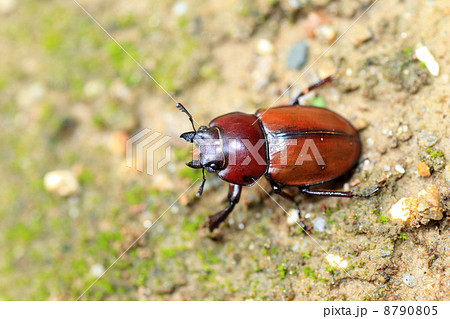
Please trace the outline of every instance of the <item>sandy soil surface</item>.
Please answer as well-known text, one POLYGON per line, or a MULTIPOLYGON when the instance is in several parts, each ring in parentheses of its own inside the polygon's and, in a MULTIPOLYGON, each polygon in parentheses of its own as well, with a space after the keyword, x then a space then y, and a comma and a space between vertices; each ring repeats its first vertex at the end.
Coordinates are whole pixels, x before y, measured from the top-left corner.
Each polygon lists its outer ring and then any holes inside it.
MULTIPOLYGON (((191 127, 185 115, 176 110, 174 101, 72 1, 0 0, 0 108, 1 112, 0 185, 0 299, 78 299, 112 300, 449 300, 449 251, 450 145, 449 56, 450 4, 445 0, 378 1, 356 0, 333 0, 115 1, 79 1, 86 9, 173 98, 185 104, 198 123, 207 125, 212 118, 233 111, 254 113, 257 109, 286 104, 300 90, 340 69, 336 80, 308 96, 301 102, 326 107, 346 117, 359 129, 364 151, 356 168, 346 177, 325 187, 366 192, 383 179, 385 185, 377 195, 366 199, 317 198, 298 195, 302 212, 314 232, 305 235, 285 212, 293 213, 293 204, 279 197, 266 196, 271 186, 263 179, 243 191, 241 201, 225 224, 211 235, 204 226, 207 216, 224 207, 228 186, 211 173, 207 177, 205 192, 199 200, 195 195, 201 173, 183 165, 190 160, 191 145, 177 137, 191 127), (169 136, 171 162, 149 175, 126 166, 125 141, 144 128, 169 136), (304 64, 299 70, 288 67, 288 55, 298 41, 308 46, 304 64), (436 76, 431 65, 418 60, 417 48, 426 47, 440 67, 436 76), (131 248, 91 287, 85 291, 127 248, 131 248), (406 221, 393 218, 401 214, 406 221)), ((164 158, 166 146, 154 154, 156 158, 164 158)))

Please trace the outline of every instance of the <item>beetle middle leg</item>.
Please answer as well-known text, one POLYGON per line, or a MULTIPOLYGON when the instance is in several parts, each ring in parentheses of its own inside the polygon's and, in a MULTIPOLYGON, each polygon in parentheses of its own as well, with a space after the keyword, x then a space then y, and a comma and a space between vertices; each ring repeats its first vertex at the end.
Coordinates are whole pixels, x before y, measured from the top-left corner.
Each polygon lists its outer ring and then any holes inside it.
POLYGON ((272 181, 269 181, 274 193, 279 195, 286 199, 287 199, 294 203, 298 214, 299 219, 299 223, 302 228, 305 232, 309 230, 309 227, 308 227, 304 224, 302 216, 301 217, 301 212, 298 201, 296 201, 294 196, 282 190, 282 187, 276 183, 272 181))
POLYGON ((208 217, 209 221, 208 223, 208 227, 211 232, 218 227, 221 223, 225 221, 225 220, 232 211, 234 207, 239 201, 242 189, 242 186, 230 183, 229 186, 228 201, 228 205, 221 211, 215 214, 208 217))

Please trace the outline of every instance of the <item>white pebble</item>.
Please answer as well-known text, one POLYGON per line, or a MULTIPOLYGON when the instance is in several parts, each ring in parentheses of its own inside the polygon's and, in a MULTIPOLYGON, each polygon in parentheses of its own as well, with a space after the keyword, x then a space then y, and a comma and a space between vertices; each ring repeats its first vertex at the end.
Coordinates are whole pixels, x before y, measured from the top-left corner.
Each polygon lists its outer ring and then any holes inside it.
POLYGON ((144 227, 149 228, 151 227, 153 223, 151 223, 153 222, 149 220, 145 220, 143 223, 144 227))
POLYGON ((337 255, 332 254, 328 254, 326 258, 326 260, 330 265, 330 266, 341 269, 344 269, 348 267, 348 261, 337 255))
POLYGON ((369 146, 373 146, 375 141, 374 140, 374 139, 370 137, 366 139, 366 144, 369 146))
POLYGON ((324 232, 326 223, 326 220, 322 217, 316 217, 312 222, 312 224, 314 231, 320 232, 324 232))
POLYGON ((273 45, 269 40, 265 39, 260 39, 257 44, 257 50, 258 54, 263 55, 271 55, 275 53, 275 49, 273 45))
POLYGON ((103 84, 100 80, 89 80, 85 85, 83 89, 85 96, 90 97, 96 97, 102 94, 105 89, 104 85, 103 84))
POLYGON ((300 0, 288 0, 288 4, 294 9, 296 10, 300 9, 302 5, 300 0))
POLYGON ((104 273, 105 269, 103 265, 96 263, 98 264, 94 264, 90 269, 90 274, 94 277, 99 277, 104 273))
POLYGON ((79 191, 79 186, 78 182, 76 178, 72 172, 68 170, 58 170, 52 171, 47 173, 44 177, 44 185, 47 191, 51 192, 59 196, 64 197, 72 195, 79 191))
POLYGON ((298 213, 296 209, 292 208, 287 213, 287 224, 290 226, 298 225, 299 223, 299 218, 298 213))
POLYGON ((29 86, 29 87, 18 92, 17 98, 17 102, 20 106, 25 107, 29 107, 43 98, 46 93, 46 90, 44 86, 40 83, 34 83, 29 86))
POLYGON ((15 9, 17 4, 17 0, 0 0, 0 13, 5 14, 7 14, 11 12, 15 9))
POLYGON ((172 9, 172 12, 177 16, 182 16, 186 14, 188 9, 188 5, 183 1, 180 1, 176 2, 172 9))
POLYGON ((367 171, 372 169, 372 165, 370 161, 366 159, 363 163, 362 171, 363 169, 363 171, 367 171))
POLYGON ((421 61, 425 63, 426 66, 430 73, 434 76, 438 76, 439 74, 439 65, 427 47, 423 46, 419 48, 415 51, 415 53, 416 57, 421 61))
POLYGON ((389 212, 394 220, 401 221, 405 222, 416 215, 417 213, 417 207, 418 203, 416 199, 410 198, 401 198, 399 201, 392 206, 389 212))
POLYGON ((403 166, 399 164, 396 164, 394 170, 395 168, 395 171, 403 175, 404 173, 405 175, 405 170, 403 166))
POLYGON ((405 274, 403 278, 403 283, 409 287, 414 287, 417 283, 416 279, 411 275, 409 274, 405 274))

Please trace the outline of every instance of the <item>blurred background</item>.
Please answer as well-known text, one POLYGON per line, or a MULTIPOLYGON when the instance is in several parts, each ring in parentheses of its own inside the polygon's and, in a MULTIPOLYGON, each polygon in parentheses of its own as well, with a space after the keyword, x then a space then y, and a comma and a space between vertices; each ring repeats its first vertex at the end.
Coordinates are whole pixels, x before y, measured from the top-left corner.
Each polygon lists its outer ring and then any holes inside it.
MULTIPOLYGON (((450 174, 446 159, 450 156, 448 111, 450 7, 448 1, 379 1, 335 44, 321 58, 317 59, 373 2, 366 0, 337 0, 115 1, 80 1, 87 11, 178 101, 185 105, 199 124, 207 125, 212 118, 233 111, 251 112, 271 106, 291 84, 296 84, 274 104, 286 104, 292 95, 323 77, 334 74, 340 61, 340 79, 309 96, 302 102, 332 109, 350 120, 360 132, 364 147, 362 158, 353 175, 334 186, 341 188, 358 187, 359 191, 370 189, 383 177, 387 185, 379 195, 368 199, 302 198, 301 209, 314 230, 313 239, 302 233, 279 206, 259 187, 245 188, 240 203, 226 223, 211 236, 203 226, 207 216, 224 206, 228 186, 210 173, 202 199, 195 197, 200 173, 183 165, 190 160, 191 146, 177 137, 191 128, 186 116, 177 110, 174 102, 72 0, 0 0, 0 299, 12 300, 76 300, 148 227, 152 226, 82 298, 96 300, 243 300, 380 300, 449 299, 448 201, 450 174), (169 137, 171 161, 151 176, 126 166, 125 142, 145 127, 169 137), (415 198, 425 188, 436 196, 411 224, 394 222, 388 210, 401 198, 415 198), (426 47, 441 70, 417 59, 418 47, 426 47), (339 263, 327 259, 326 249, 339 263)), ((277 197, 284 209, 290 211, 293 205, 277 197)), ((165 149, 154 156, 163 159, 165 149)))

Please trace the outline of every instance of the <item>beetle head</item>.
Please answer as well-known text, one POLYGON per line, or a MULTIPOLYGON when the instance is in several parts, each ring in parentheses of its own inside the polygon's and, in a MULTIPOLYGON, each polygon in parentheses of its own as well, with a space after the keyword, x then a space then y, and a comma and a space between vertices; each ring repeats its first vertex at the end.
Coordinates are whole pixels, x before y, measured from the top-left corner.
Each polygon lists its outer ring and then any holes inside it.
POLYGON ((205 126, 200 126, 197 131, 194 125, 194 121, 191 115, 181 103, 177 103, 176 107, 187 115, 192 125, 194 131, 184 132, 180 137, 191 143, 194 143, 195 147, 193 154, 196 158, 185 164, 189 167, 197 169, 201 168, 203 174, 202 183, 197 192, 197 196, 201 196, 206 179, 205 174, 205 169, 209 172, 216 172, 223 169, 225 166, 225 158, 219 128, 215 127, 210 128, 205 126))
POLYGON ((203 168, 211 173, 219 171, 225 167, 225 157, 222 144, 220 137, 220 130, 216 127, 212 127, 200 126, 196 132, 189 132, 183 133, 180 137, 189 142, 194 143, 195 149, 193 153, 195 158, 190 162, 185 164, 192 168, 203 168))

